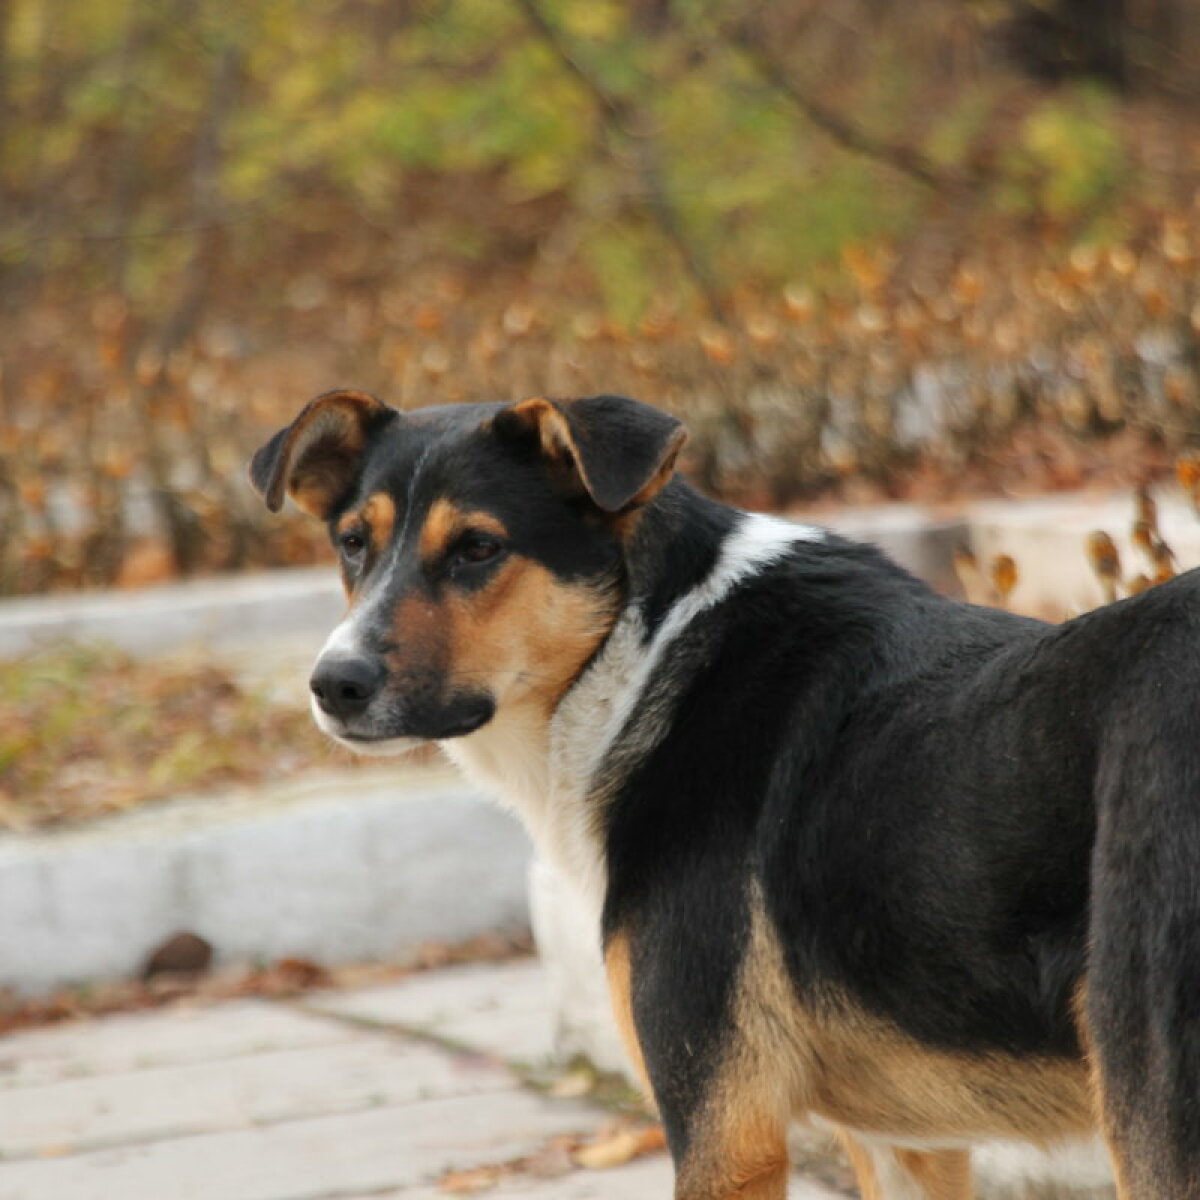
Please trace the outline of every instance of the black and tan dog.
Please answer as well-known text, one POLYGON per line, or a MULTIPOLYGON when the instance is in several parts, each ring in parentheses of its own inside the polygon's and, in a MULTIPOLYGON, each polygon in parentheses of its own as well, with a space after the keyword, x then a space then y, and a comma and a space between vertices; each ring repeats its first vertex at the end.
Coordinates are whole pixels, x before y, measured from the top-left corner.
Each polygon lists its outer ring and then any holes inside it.
POLYGON ((311 683, 317 724, 336 739, 366 753, 392 753, 429 738, 520 813, 540 848, 594 903, 619 1024, 664 1116, 681 1199, 780 1198, 786 1194, 786 1124, 796 1116, 824 1121, 843 1132, 867 1197, 959 1200, 970 1195, 970 1146, 993 1138, 1053 1142, 1103 1129, 1125 1200, 1200 1198, 1200 578, 1190 575, 1058 627, 942 599, 869 547, 706 500, 672 473, 684 430, 667 414, 618 396, 395 411, 367 395, 342 390, 318 398, 256 454, 251 478, 274 510, 286 495, 329 524, 352 607, 318 659, 311 683))

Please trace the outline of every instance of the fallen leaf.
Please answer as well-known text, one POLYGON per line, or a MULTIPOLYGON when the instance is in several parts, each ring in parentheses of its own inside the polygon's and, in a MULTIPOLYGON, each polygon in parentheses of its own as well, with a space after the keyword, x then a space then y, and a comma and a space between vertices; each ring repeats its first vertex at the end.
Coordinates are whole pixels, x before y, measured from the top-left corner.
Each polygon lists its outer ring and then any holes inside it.
POLYGON ((593 1090, 596 1081, 594 1072, 586 1067, 578 1067, 562 1075, 548 1090, 547 1094, 556 1099, 575 1099, 585 1096, 593 1090))
POLYGON ((525 1160, 523 1166, 524 1172, 533 1177, 545 1179, 557 1178, 570 1173, 573 1169, 572 1150, 577 1144, 577 1138, 567 1137, 553 1139, 525 1160))
POLYGON ((486 1166, 462 1170, 450 1171, 439 1180, 438 1185, 439 1190, 450 1194, 467 1195, 477 1194, 491 1189, 498 1183, 505 1169, 500 1166, 486 1166))
POLYGON ((588 1144, 575 1151, 573 1158, 577 1165, 589 1170, 604 1170, 623 1165, 641 1156, 662 1150, 665 1146, 665 1136, 660 1125, 652 1125, 639 1128, 620 1127, 601 1135, 588 1144))

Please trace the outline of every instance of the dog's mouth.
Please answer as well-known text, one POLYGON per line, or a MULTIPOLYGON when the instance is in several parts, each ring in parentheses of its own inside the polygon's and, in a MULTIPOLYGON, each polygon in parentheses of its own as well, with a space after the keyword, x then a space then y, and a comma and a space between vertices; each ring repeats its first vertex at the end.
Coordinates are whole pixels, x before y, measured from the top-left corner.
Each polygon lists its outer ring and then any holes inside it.
POLYGON ((466 736, 474 732, 491 721, 495 713, 495 704, 491 697, 481 695, 467 698, 467 702, 446 713, 439 730, 429 735, 432 740, 443 740, 466 736))
POLYGON ((453 697, 443 705, 388 705, 388 710, 375 716, 368 711, 359 719, 347 721, 325 712, 318 703, 313 703, 312 710, 315 722, 324 733, 358 753, 376 756, 403 753, 425 743, 469 736, 492 720, 496 707, 492 696, 481 693, 465 693, 453 697))

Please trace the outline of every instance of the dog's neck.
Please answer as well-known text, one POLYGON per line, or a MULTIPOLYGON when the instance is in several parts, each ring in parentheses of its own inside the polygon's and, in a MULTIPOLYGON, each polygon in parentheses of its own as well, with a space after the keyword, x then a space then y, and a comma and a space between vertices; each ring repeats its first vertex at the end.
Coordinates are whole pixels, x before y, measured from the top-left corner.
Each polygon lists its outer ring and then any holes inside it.
POLYGON ((617 744, 634 736, 647 752, 665 729, 665 722, 640 722, 634 731, 626 724, 673 639, 700 613, 722 600, 735 585, 787 551, 794 542, 823 536, 821 531, 756 514, 747 514, 707 500, 682 483, 670 487, 641 517, 627 557, 628 596, 601 648, 547 718, 531 706, 501 710, 490 724, 469 737, 442 743, 447 753, 473 781, 512 808, 523 821, 541 856, 555 865, 600 912, 604 891, 603 806, 594 794, 598 772, 617 744))
POLYGON ((638 608, 648 629, 652 630, 675 602, 710 574, 730 533, 750 514, 707 498, 676 476, 652 503, 640 512, 625 554, 627 605, 638 608))

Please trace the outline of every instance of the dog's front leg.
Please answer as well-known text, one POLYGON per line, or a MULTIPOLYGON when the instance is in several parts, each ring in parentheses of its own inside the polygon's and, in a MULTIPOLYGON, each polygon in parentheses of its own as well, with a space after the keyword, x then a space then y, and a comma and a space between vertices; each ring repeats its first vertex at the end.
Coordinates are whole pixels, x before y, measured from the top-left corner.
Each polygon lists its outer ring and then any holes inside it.
POLYGON ((730 1079, 727 1074, 717 1085, 707 1091, 694 1106, 670 1105, 672 1113, 663 1112, 676 1169, 675 1200, 786 1200, 789 1170, 785 1118, 764 1103, 753 1078, 730 1079))
POLYGON ((628 1053, 662 1115, 676 1169, 675 1200, 786 1200, 789 1163, 786 1142, 787 1112, 772 1081, 755 1068, 753 1058, 739 1044, 738 1030, 729 1022, 721 1031, 719 1053, 713 1054, 712 1030, 690 1029, 687 999, 653 995, 645 984, 638 989, 640 1006, 655 1006, 656 1020, 640 1023, 646 1034, 639 1033, 635 1012, 629 937, 619 933, 608 941, 605 958, 614 1011, 628 1053))

